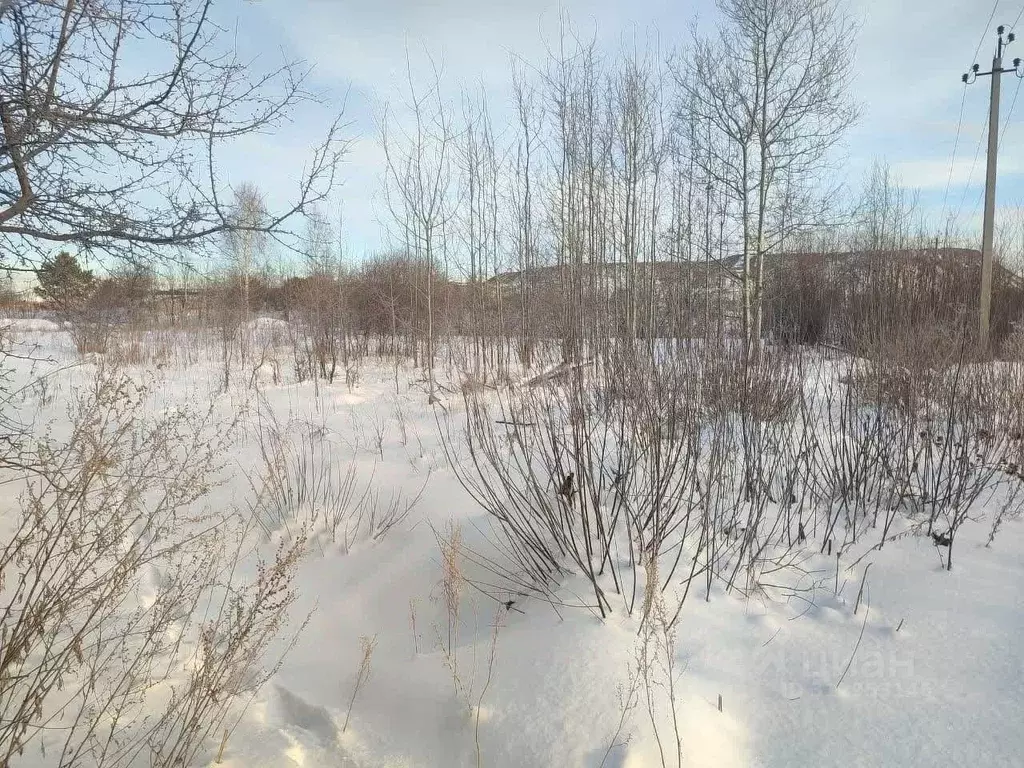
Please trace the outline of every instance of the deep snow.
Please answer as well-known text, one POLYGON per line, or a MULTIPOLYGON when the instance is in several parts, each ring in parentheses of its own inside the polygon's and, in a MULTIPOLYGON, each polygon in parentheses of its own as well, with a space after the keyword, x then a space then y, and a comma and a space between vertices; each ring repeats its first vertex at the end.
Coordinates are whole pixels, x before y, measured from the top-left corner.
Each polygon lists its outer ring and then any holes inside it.
MULTIPOLYGON (((259 398, 240 375, 229 394, 221 393, 219 369, 213 361, 129 373, 152 380, 151 409, 167 408, 178 402, 213 402, 226 422, 243 406, 255 413, 270 409, 279 423, 313 422, 336 455, 354 459, 356 476, 387 496, 421 497, 407 519, 378 542, 361 540, 347 551, 323 535, 300 568, 298 616, 311 612, 309 623, 272 682, 263 689, 229 737, 222 764, 233 768, 444 766, 477 765, 476 719, 478 703, 480 766, 654 766, 662 764, 643 705, 630 710, 616 738, 638 641, 636 620, 614 614, 604 622, 586 610, 551 606, 538 599, 518 599, 511 610, 470 588, 464 592, 457 656, 467 695, 457 696, 437 638, 447 625, 438 585, 442 568, 435 534, 456 523, 469 543, 482 547, 488 521, 457 482, 446 462, 432 410, 416 371, 402 369, 396 394, 394 368, 365 364, 356 386, 273 383, 270 370, 259 372, 259 398), (356 698, 347 732, 341 732, 359 665, 361 636, 377 636, 370 677, 356 698), (495 620, 499 621, 491 683, 484 689, 495 620)), ((841 563, 837 596, 835 559, 815 555, 807 562, 809 592, 797 600, 746 599, 727 594, 691 595, 683 609, 675 650, 681 673, 679 718, 684 764, 692 766, 813 766, 954 765, 1009 766, 1024 764, 1024 523, 1008 521, 990 547, 984 546, 990 523, 982 517, 963 528, 954 570, 946 573, 930 539, 908 535, 850 567, 841 563), (854 616, 855 597, 868 563, 864 602, 854 616)), ((60 421, 71 392, 94 374, 93 362, 80 364, 67 337, 52 326, 23 325, 15 329, 20 348, 50 362, 15 361, 15 383, 27 381, 31 372, 54 370, 45 389, 27 387, 21 406, 37 426, 60 421)), ((240 434, 232 451, 227 483, 214 490, 214 502, 244 506, 253 491, 249 479, 259 468, 258 447, 251 435, 240 434)), ((462 397, 448 394, 443 406, 457 415, 462 397)), ((25 765, 48 765, 37 753, 25 756, 25 765)), ((580 585, 569 583, 562 589, 568 603, 580 585)), ((659 713, 663 739, 671 726, 664 711, 659 713)), ((211 764, 218 745, 211 744, 203 765, 211 764)), ((260 546, 271 547, 281 530, 260 546)))

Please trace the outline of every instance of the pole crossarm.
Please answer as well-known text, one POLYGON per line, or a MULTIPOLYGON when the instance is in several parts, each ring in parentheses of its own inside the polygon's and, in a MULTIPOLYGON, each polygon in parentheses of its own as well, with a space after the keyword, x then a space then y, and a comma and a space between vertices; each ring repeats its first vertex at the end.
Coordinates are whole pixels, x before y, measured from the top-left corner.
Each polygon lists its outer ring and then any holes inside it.
POLYGON ((1015 32, 1009 32, 1004 40, 1005 27, 1001 24, 997 29, 998 38, 996 52, 994 57, 992 70, 985 72, 980 72, 980 64, 974 63, 968 72, 964 73, 961 77, 962 83, 971 84, 976 81, 978 77, 993 76, 991 75, 1013 72, 1019 77, 1024 77, 1024 71, 1021 67, 1022 60, 1019 56, 1013 60, 1013 66, 1009 68, 1003 68, 1001 62, 1006 47, 1015 41, 1015 32))
POLYGON ((1019 77, 1024 77, 1024 71, 1020 67, 1022 59, 1018 57, 1013 60, 1013 67, 1003 68, 982 72, 973 70, 969 73, 962 75, 963 82, 967 84, 971 84, 979 77, 990 76, 997 73, 1001 74, 1013 72, 1019 77))

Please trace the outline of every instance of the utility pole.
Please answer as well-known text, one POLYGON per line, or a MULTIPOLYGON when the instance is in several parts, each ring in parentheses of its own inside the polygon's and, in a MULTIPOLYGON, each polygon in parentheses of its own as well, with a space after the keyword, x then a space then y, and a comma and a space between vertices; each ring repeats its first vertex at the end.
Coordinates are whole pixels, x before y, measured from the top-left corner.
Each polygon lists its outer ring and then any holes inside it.
POLYGON ((962 81, 965 85, 972 84, 978 77, 991 76, 990 104, 988 126, 987 161, 982 242, 982 267, 980 301, 979 332, 978 342, 980 351, 987 352, 989 348, 993 272, 993 247, 996 179, 999 129, 1000 76, 1005 72, 1014 72, 1020 77, 1021 58, 1014 58, 1012 68, 1002 68, 1002 58, 1005 48, 1016 39, 1012 31, 1004 38, 1004 26, 997 27, 998 40, 991 71, 979 73, 979 65, 975 62, 969 72, 962 75, 962 81))

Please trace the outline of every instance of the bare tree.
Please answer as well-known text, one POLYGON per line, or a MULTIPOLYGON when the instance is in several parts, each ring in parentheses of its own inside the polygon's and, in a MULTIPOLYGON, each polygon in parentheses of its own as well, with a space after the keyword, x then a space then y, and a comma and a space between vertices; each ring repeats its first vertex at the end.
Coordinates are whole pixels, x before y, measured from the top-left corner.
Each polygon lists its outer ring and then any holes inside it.
POLYGON ((444 245, 443 231, 455 214, 452 199, 454 132, 449 108, 440 95, 440 75, 435 69, 431 87, 423 91, 417 90, 412 72, 412 62, 407 56, 407 74, 408 96, 404 106, 410 125, 406 127, 386 110, 381 119, 381 136, 386 159, 386 203, 397 229, 396 235, 402 247, 413 259, 425 263, 425 284, 420 291, 426 302, 426 347, 424 359, 431 402, 435 397, 434 363, 435 359, 435 322, 434 279, 444 245))
POLYGON ((519 356, 524 366, 529 369, 534 363, 536 333, 532 309, 533 296, 532 283, 537 260, 537 234, 534 220, 535 196, 533 178, 536 173, 536 160, 540 117, 536 91, 526 78, 522 68, 513 71, 514 100, 518 122, 518 131, 515 143, 515 172, 510 194, 513 210, 513 237, 519 274, 520 332, 520 345, 519 356))
POLYGON ((267 242, 267 234, 263 229, 267 214, 263 196, 254 184, 244 183, 235 190, 233 210, 229 219, 232 226, 225 234, 225 243, 232 268, 238 281, 240 293, 238 304, 241 335, 239 340, 241 345, 240 356, 243 365, 248 362, 249 352, 247 324, 251 305, 250 296, 250 277, 254 268, 254 263, 264 255, 267 242))
POLYGON ((861 246, 871 250, 884 249, 900 249, 912 244, 912 227, 914 223, 917 198, 906 190, 887 164, 876 161, 867 176, 857 209, 854 238, 861 246))
POLYGON ((828 195, 814 194, 828 155, 857 115, 847 95, 853 28, 837 0, 717 0, 724 21, 713 38, 698 39, 684 69, 676 73, 686 101, 681 107, 710 128, 693 132, 693 139, 703 145, 695 154, 704 172, 738 202, 742 247, 742 321, 749 347, 757 349, 761 333, 761 289, 764 253, 781 245, 786 234, 819 223, 828 195))
MULTIPOLYGON (((483 305, 484 294, 484 282, 496 260, 499 240, 498 205, 499 168, 493 132, 485 100, 482 95, 471 95, 467 93, 463 96, 464 126, 459 137, 456 159, 464 189, 461 216, 462 242, 468 257, 468 296, 469 329, 472 340, 472 371, 476 378, 486 377, 485 357, 487 335, 493 335, 494 329, 487 320, 483 305)), ((499 345, 499 367, 504 359, 499 345)))
MULTIPOLYGON (((74 243, 81 252, 96 249, 132 260, 150 256, 165 248, 198 248, 212 236, 239 227, 221 196, 215 161, 218 149, 231 139, 275 128, 294 106, 310 98, 303 88, 306 73, 294 62, 261 74, 239 59, 211 18, 212 0, 61 0, 53 2, 7 2, 0 4, 0 121, 3 133, 0 156, 0 234, 7 259, 31 259, 59 244, 74 243), (147 70, 137 67, 138 56, 145 56, 147 70)), ((259 231, 286 235, 285 221, 329 193, 343 148, 336 119, 305 169, 294 201, 259 224, 259 231)))
POLYGON ((635 51, 625 57, 619 72, 610 79, 610 122, 612 126, 611 175, 621 200, 613 226, 612 239, 625 267, 625 315, 623 325, 629 338, 634 339, 644 334, 653 345, 655 311, 654 306, 656 243, 661 203, 660 186, 667 153, 662 106, 662 79, 659 66, 651 56, 642 56, 635 51))
POLYGON ((347 365, 347 338, 344 269, 338 250, 337 234, 324 214, 314 209, 306 215, 307 227, 303 251, 307 264, 307 274, 298 297, 301 325, 305 334, 300 345, 302 356, 306 359, 305 370, 316 383, 317 378, 332 382, 338 371, 339 364, 347 365))

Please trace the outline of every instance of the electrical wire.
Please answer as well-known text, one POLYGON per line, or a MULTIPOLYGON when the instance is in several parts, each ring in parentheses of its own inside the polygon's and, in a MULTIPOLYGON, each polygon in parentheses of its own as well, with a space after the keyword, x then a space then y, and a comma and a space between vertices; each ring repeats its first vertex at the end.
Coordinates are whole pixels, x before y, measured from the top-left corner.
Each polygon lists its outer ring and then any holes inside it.
MULTIPOLYGON (((1018 73, 1018 80, 1007 116, 1000 134, 999 143, 1001 144, 1009 123, 1009 119, 1013 112, 1021 86, 1021 78, 1018 73)), ((1022 3, 1021 9, 1010 28, 1011 31, 1015 29, 1020 20, 1024 14, 1024 3, 1022 3)))
MULTIPOLYGON (((1012 100, 1001 130, 999 138, 999 145, 1002 145, 1010 120, 1014 110, 1021 87, 1022 77, 1017 72, 1017 82, 1012 100)), ((1022 4, 1021 9, 1010 28, 1013 31, 1024 14, 1024 4, 1022 4)))
MULTIPOLYGON (((1001 147, 1005 135, 1018 98, 1021 86, 1021 78, 1018 78, 1013 97, 1008 111, 1001 127, 998 142, 1001 147)), ((972 216, 977 215, 979 209, 983 203, 984 197, 984 188, 982 188, 974 204, 972 211, 972 216)), ((971 173, 966 184, 963 196, 961 200, 961 206, 963 205, 970 185, 971 177, 973 176, 974 166, 972 165, 971 173)), ((982 134, 983 138, 987 133, 987 123, 982 134)), ((959 207, 955 218, 958 219, 960 214, 960 209, 959 207)), ((977 161, 978 153, 975 157, 975 162, 977 161)), ((979 139, 979 151, 981 141, 979 139)))
POLYGON ((985 123, 980 134, 969 173, 964 185, 964 189, 955 214, 952 219, 953 224, 958 221, 970 187, 980 154, 981 148, 987 133, 988 123, 988 118, 986 118, 985 123))
MULTIPOLYGON (((942 215, 945 219, 947 212, 948 197, 951 184, 962 127, 967 90, 967 83, 965 83, 962 96, 954 144, 949 166, 946 185, 943 198, 942 215)), ((967 190, 976 167, 985 131, 983 131, 978 143, 964 190, 952 220, 958 219, 967 195, 967 190)), ((995 0, 994 4, 977 45, 972 61, 976 63, 978 56, 998 8, 1000 0, 995 0)), ((1024 7, 1021 12, 1024 14, 1024 7)))
POLYGON ((980 40, 974 54, 973 61, 976 62, 986 36, 995 16, 1000 0, 996 0, 984 29, 980 40))
POLYGON ((1009 109, 1003 123, 999 137, 999 145, 1001 146, 1007 130, 1021 87, 1022 78, 1017 77, 1017 82, 1009 109))
MULTIPOLYGON (((955 213, 952 218, 952 224, 958 221, 968 194, 988 127, 987 119, 978 140, 969 173, 964 185, 963 192, 955 213)), ((960 117, 958 121, 957 134, 951 159, 949 172, 943 206, 944 214, 946 209, 946 202, 954 168, 957 145, 962 125, 964 103, 966 96, 966 83, 965 90, 962 100, 960 117)), ((976 62, 984 42, 999 6, 1000 0, 995 0, 981 37, 975 51, 973 59, 976 62)), ((1010 116, 1015 106, 1020 87, 1019 79, 1011 105, 1001 130, 1000 141, 1007 128, 1010 116)), ((1014 28, 1024 14, 1024 5, 1021 10, 1010 29, 1014 28)), ((999 76, 993 73, 992 77, 999 76)))
POLYGON ((964 83, 958 121, 945 189, 942 207, 942 217, 944 220, 947 212, 947 204, 958 146, 962 127, 967 91, 967 84, 964 83))

